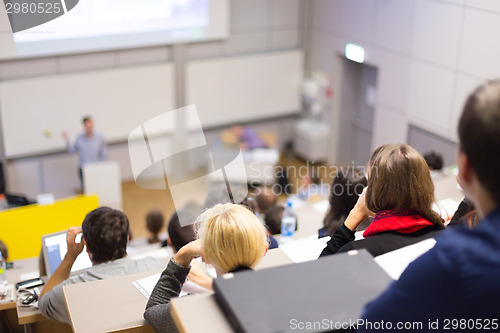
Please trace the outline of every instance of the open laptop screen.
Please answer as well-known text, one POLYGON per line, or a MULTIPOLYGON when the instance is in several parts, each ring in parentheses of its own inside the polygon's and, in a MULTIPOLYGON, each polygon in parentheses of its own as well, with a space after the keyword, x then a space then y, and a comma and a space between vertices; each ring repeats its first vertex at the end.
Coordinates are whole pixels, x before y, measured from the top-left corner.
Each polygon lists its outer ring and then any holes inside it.
MULTIPOLYGON (((63 231, 43 236, 42 239, 42 249, 44 256, 44 262, 47 274, 50 278, 63 259, 67 251, 66 235, 67 231, 63 231)), ((92 264, 85 248, 75 261, 71 269, 71 273, 77 272, 92 266, 92 264)), ((76 237, 77 242, 81 242, 81 234, 76 237)))

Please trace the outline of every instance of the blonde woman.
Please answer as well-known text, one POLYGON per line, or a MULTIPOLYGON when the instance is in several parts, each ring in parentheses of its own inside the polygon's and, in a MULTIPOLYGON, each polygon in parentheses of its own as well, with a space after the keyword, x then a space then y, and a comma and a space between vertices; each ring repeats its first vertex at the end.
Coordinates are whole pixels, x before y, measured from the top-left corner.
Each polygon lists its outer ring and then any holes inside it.
POLYGON ((439 215, 432 210, 432 205, 435 201, 434 192, 434 185, 427 165, 422 155, 409 145, 403 144, 388 144, 379 147, 373 152, 369 162, 370 172, 367 186, 344 222, 334 233, 320 256, 344 252, 355 249, 367 249, 374 257, 437 235, 444 227, 443 221, 439 215), (364 239, 356 241, 354 234, 358 226, 369 216, 375 215, 371 224, 363 233, 364 239))
POLYGON ((178 296, 191 268, 190 265, 192 260, 200 256, 204 262, 212 265, 219 275, 229 272, 234 272, 253 269, 260 261, 267 251, 268 245, 265 228, 259 219, 249 210, 243 206, 235 204, 229 203, 225 204, 218 204, 207 210, 198 217, 196 221, 200 226, 198 233, 199 239, 182 247, 170 261, 162 274, 149 299, 144 316, 147 322, 158 332, 178 332, 170 316, 170 299, 178 296))

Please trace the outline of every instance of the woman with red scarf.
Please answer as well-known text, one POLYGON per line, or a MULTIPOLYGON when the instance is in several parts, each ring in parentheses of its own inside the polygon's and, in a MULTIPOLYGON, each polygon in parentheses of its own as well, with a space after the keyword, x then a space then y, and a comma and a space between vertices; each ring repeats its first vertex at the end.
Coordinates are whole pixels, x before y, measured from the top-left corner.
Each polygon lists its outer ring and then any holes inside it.
POLYGON ((378 147, 373 153, 369 161, 370 169, 368 184, 343 224, 334 232, 320 256, 328 255, 356 249, 367 249, 374 257, 420 241, 424 239, 434 237, 440 230, 444 229, 443 221, 439 215, 432 210, 432 205, 435 201, 433 184, 428 167, 422 155, 413 148, 405 144, 389 144, 378 147), (357 227, 369 216, 374 216, 373 221, 363 234, 364 239, 356 241, 354 236, 357 227))

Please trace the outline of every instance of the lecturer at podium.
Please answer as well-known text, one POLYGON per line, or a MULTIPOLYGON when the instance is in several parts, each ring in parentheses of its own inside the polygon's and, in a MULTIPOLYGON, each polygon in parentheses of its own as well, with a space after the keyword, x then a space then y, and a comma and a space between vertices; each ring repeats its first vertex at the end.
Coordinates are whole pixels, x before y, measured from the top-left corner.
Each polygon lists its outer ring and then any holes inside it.
POLYGON ((106 150, 106 143, 102 134, 94 131, 94 126, 92 118, 89 116, 85 116, 82 121, 83 122, 84 132, 77 136, 74 145, 71 144, 67 133, 63 131, 63 138, 66 144, 66 148, 70 154, 77 153, 79 154, 79 175, 83 193, 83 177, 82 168, 84 164, 88 163, 105 161, 107 153, 106 150))

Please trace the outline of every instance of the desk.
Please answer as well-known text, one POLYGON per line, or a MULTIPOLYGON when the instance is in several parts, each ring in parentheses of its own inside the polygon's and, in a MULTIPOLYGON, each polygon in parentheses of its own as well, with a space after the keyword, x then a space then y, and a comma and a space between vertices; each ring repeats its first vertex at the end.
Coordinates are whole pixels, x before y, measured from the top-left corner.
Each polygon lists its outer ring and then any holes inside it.
POLYGON ((171 307, 171 315, 178 329, 182 333, 202 333, 207 332, 207 327, 209 327, 211 332, 224 333, 232 333, 234 332, 231 326, 227 320, 224 314, 218 305, 213 293, 208 294, 194 295, 187 297, 173 299, 171 307), (203 314, 202 320, 189 320, 189 314, 203 314))
MULTIPOLYGON (((21 280, 20 276, 23 274, 29 273, 34 271, 38 271, 38 258, 30 258, 32 259, 27 259, 16 261, 13 268, 6 270, 7 281, 8 285, 14 285, 21 280)), ((0 305, 0 310, 12 309, 16 308, 17 294, 14 300, 10 302, 2 303, 0 305)))
POLYGON ((110 331, 131 332, 155 332, 152 328, 146 324, 143 315, 148 300, 132 283, 137 280, 157 273, 160 271, 152 271, 116 278, 65 286, 63 288, 69 315, 71 320, 74 333, 106 332, 110 331))
MULTIPOLYGON (((17 294, 14 300, 0 305, 0 311, 2 311, 2 315, 8 324, 15 329, 19 325, 24 325, 24 332, 45 332, 49 333, 56 332, 71 332, 71 328, 69 325, 56 322, 49 320, 42 316, 39 310, 34 308, 21 308, 17 307, 17 294)), ((38 271, 38 258, 32 258, 15 261, 13 268, 6 271, 8 284, 14 284, 22 280, 21 275, 24 274, 38 271)))
MULTIPOLYGON (((198 332, 202 333, 207 332, 207 327, 209 327, 211 332, 226 333, 232 333, 233 331, 226 319, 224 314, 217 304, 212 292, 207 294, 193 295, 186 297, 177 298, 172 300, 172 304, 171 311, 173 319, 180 332, 189 332, 191 333, 198 332), (199 314, 203 312, 203 320, 190 320, 193 314, 199 314)), ((256 270, 285 265, 295 263, 279 248, 268 251, 262 261, 256 268, 256 270)))
MULTIPOLYGON (((74 333, 92 333, 113 331, 126 332, 153 332, 152 328, 146 324, 143 315, 147 302, 146 298, 132 283, 137 280, 159 272, 153 271, 116 278, 71 285, 63 287, 67 306, 74 333), (91 307, 86 300, 93 300, 91 307)), ((294 263, 279 249, 269 250, 257 269, 261 269, 294 263)))

